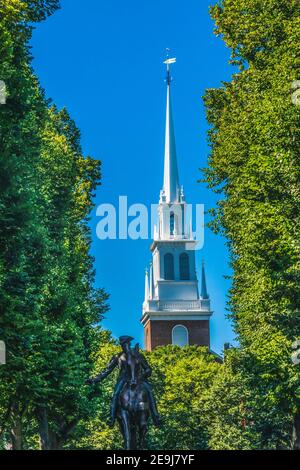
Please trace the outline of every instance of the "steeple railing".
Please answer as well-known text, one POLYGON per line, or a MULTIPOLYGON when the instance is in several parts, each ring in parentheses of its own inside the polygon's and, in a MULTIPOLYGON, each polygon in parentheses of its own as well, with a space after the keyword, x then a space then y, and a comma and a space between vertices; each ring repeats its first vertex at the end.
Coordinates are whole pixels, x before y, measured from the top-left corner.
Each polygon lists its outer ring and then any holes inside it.
POLYGON ((210 299, 186 300, 182 300, 178 301, 174 300, 149 300, 144 303, 144 311, 157 311, 180 312, 184 312, 191 311, 189 312, 198 311, 202 311, 207 313, 210 312, 210 299))

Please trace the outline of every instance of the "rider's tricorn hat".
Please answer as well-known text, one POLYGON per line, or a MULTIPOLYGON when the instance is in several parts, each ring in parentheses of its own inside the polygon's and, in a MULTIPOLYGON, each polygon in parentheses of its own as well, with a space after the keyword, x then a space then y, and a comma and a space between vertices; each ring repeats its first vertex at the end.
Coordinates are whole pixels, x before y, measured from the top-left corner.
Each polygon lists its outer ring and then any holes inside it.
POLYGON ((119 339, 120 345, 127 344, 125 343, 130 343, 134 338, 130 336, 124 335, 126 336, 120 336, 119 339))

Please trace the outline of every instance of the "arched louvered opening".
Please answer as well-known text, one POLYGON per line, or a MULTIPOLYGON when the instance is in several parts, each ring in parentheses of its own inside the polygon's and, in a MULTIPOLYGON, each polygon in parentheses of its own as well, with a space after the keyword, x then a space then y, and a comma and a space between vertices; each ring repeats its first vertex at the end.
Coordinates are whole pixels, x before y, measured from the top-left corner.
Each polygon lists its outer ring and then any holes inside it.
POLYGON ((174 258, 172 254, 171 253, 167 253, 164 257, 164 279, 167 280, 174 280, 174 258))
POLYGON ((175 216, 174 212, 171 212, 170 215, 170 235, 173 236, 174 236, 175 224, 175 216))
POLYGON ((182 253, 180 256, 179 260, 180 274, 180 279, 183 280, 190 280, 190 274, 189 257, 187 253, 182 253))

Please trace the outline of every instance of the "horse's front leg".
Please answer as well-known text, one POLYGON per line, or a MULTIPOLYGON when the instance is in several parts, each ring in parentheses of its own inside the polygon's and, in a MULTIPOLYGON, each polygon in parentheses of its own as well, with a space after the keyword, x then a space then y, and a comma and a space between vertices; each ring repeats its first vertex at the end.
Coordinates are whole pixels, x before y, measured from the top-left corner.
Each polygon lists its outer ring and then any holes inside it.
POLYGON ((132 450, 131 447, 131 435, 130 431, 129 414, 126 410, 121 410, 120 412, 120 416, 122 423, 122 428, 124 440, 124 445, 126 450, 132 450))
POLYGON ((143 450, 145 442, 145 437, 148 429, 147 422, 149 415, 147 412, 143 411, 144 412, 140 412, 139 421, 139 449, 142 450, 143 450))
POLYGON ((137 431, 137 426, 135 422, 132 422, 133 421, 135 421, 132 419, 131 423, 130 422, 130 427, 131 445, 131 450, 136 450, 137 448, 137 435, 136 437, 137 431))

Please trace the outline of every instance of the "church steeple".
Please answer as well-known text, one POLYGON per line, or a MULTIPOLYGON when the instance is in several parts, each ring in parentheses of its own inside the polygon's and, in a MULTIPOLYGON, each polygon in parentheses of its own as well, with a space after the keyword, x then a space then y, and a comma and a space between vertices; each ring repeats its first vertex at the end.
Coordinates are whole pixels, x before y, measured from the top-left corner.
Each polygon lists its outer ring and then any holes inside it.
POLYGON ((210 308, 210 299, 207 292, 204 267, 202 267, 202 283, 200 296, 196 267, 196 247, 197 243, 192 230, 192 215, 185 200, 183 189, 179 182, 170 89, 171 83, 170 66, 176 59, 167 57, 165 63, 167 67, 167 95, 165 149, 164 164, 164 184, 159 197, 157 226, 154 232, 154 239, 151 245, 152 259, 149 274, 147 269, 145 277, 145 298, 143 305, 141 321, 144 327, 146 348, 149 352, 156 347, 171 344, 179 346, 196 345, 209 347, 210 343, 209 323, 212 312, 210 308))
POLYGON ((170 92, 171 85, 170 64, 174 63, 177 60, 174 58, 169 58, 164 62, 167 66, 167 79, 166 77, 167 89, 166 114, 165 145, 164 170, 164 175, 163 194, 165 198, 165 202, 168 203, 179 202, 181 189, 180 188, 178 172, 176 149, 174 128, 172 111, 171 96, 171 90, 170 92))

